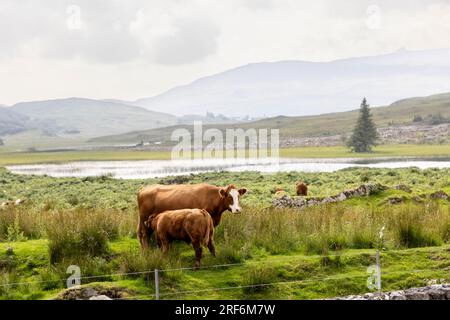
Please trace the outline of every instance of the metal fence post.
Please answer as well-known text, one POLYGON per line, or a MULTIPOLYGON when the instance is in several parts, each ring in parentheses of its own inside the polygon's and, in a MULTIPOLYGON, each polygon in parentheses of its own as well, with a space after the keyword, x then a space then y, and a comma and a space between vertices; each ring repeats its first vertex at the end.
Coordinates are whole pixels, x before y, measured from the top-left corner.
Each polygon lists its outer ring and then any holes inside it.
POLYGON ((155 300, 159 300, 160 296, 159 298, 159 280, 158 269, 155 269, 155 300))
POLYGON ((381 250, 377 249, 376 254, 376 258, 377 276, 377 286, 378 292, 381 296, 381 274, 380 257, 380 251, 381 250))
POLYGON ((382 287, 381 286, 381 270, 380 255, 380 251, 383 247, 383 241, 385 226, 383 226, 380 231, 379 234, 379 243, 376 254, 377 274, 377 284, 378 292, 381 298, 382 287))

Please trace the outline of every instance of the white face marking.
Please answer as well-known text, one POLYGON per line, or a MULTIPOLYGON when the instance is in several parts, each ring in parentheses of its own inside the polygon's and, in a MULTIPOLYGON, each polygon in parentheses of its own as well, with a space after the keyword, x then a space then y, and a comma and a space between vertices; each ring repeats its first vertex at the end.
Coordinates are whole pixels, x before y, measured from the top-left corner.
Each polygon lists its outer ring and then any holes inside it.
POLYGON ((230 210, 231 208, 232 213, 240 212, 241 210, 240 206, 239 205, 239 194, 238 190, 234 189, 233 188, 230 192, 230 196, 231 195, 233 199, 233 203, 230 206, 230 210))

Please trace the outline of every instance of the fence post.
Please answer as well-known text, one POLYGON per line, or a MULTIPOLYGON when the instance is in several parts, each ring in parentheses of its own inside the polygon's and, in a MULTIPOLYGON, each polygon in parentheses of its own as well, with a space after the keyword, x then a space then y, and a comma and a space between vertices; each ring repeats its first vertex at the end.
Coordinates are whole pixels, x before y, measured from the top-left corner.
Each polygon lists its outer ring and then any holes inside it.
POLYGON ((158 269, 155 269, 155 300, 159 300, 159 280, 158 269))
POLYGON ((376 259, 377 277, 377 287, 379 295, 381 296, 381 274, 380 257, 380 253, 379 249, 377 249, 376 254, 376 259))

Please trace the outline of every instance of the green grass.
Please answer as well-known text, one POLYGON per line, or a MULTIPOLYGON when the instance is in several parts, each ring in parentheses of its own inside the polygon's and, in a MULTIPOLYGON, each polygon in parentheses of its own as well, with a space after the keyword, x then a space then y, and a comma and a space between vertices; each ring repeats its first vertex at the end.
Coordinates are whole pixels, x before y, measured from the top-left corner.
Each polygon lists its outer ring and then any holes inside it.
MULTIPOLYGON (((60 163, 72 161, 101 161, 130 160, 169 160, 171 156, 171 152, 159 151, 72 151, 48 152, 7 152, 0 147, 0 166, 19 164, 52 163, 60 163)), ((375 147, 372 153, 356 153, 350 152, 345 146, 322 147, 284 148, 280 150, 280 157, 303 158, 368 158, 391 157, 444 157, 448 158, 450 153, 450 144, 438 145, 407 145, 384 145, 375 147)))
MULTIPOLYGON (((107 208, 118 210, 136 209, 136 192, 142 185, 158 183, 199 183, 207 181, 212 184, 224 186, 235 183, 238 187, 246 187, 249 191, 242 200, 243 204, 259 207, 270 206, 273 199, 276 188, 282 188, 291 196, 295 196, 295 183, 299 180, 305 181, 309 186, 309 195, 314 197, 335 195, 343 190, 357 187, 363 183, 379 183, 392 187, 402 183, 408 185, 414 193, 408 194, 399 190, 391 189, 381 195, 371 198, 374 203, 380 203, 392 196, 406 196, 409 200, 411 196, 429 192, 433 190, 443 190, 449 193, 450 189, 449 181, 450 169, 432 169, 420 170, 416 168, 386 169, 352 168, 329 173, 284 172, 273 174, 262 174, 258 172, 249 172, 229 173, 225 172, 209 173, 157 179, 118 180, 107 177, 81 178, 54 178, 46 176, 17 175, 0 168, 0 202, 19 199, 26 199, 35 210, 39 212, 57 209, 82 208, 86 209, 107 208)), ((359 203, 360 199, 350 200, 359 203)))
MULTIPOLYGON (((319 299, 368 292, 366 282, 368 277, 367 268, 375 263, 375 250, 371 249, 356 250, 350 249, 331 254, 325 263, 322 255, 307 255, 296 253, 276 256, 264 254, 256 255, 241 265, 219 268, 211 268, 198 271, 186 270, 182 272, 176 271, 159 272, 161 299, 319 299), (271 284, 251 289, 244 286, 255 284, 271 284), (212 290, 216 288, 230 288, 227 290, 212 290)), ((448 245, 439 247, 396 250, 386 250, 381 253, 382 275, 382 284, 385 291, 425 285, 431 279, 449 279, 450 253, 448 245)), ((87 284, 86 280, 82 280, 82 284, 89 286, 109 286, 126 288, 132 292, 129 298, 138 299, 153 299, 154 288, 152 275, 148 284, 146 276, 134 277, 126 277, 118 275, 108 279, 98 279, 87 284)), ((45 258, 46 241, 34 240, 15 244, 15 258, 25 265, 27 261, 45 258)), ((27 292, 16 290, 6 298, 49 298, 57 296, 58 289, 42 290, 38 287, 31 287, 27 292)), ((120 254, 129 249, 137 246, 138 241, 124 238, 111 242, 111 246, 116 254, 120 254)), ((38 278, 31 276, 26 281, 38 280, 38 278)), ((2 254, 6 245, 0 245, 2 254)))
POLYGON ((350 152, 347 148, 342 146, 326 147, 313 147, 295 148, 281 149, 280 154, 282 157, 305 158, 366 158, 389 157, 444 157, 448 158, 450 154, 450 144, 442 145, 405 145, 383 145, 374 147, 372 153, 358 153, 350 152))
POLYGON ((143 151, 72 151, 50 152, 1 152, 0 148, 0 166, 16 164, 52 163, 61 163, 71 161, 96 161, 135 160, 166 160, 170 159, 170 152, 155 152, 151 151, 147 152, 143 151))

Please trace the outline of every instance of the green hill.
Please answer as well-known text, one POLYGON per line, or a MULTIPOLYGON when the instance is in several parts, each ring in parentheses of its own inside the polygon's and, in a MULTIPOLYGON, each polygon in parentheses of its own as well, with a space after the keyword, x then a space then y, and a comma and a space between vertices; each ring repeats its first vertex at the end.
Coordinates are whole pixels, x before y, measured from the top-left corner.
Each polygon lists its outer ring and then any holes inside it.
MULTIPOLYGON (((324 114, 315 116, 290 117, 284 116, 280 116, 251 122, 234 124, 218 125, 205 125, 204 130, 211 128, 216 128, 222 130, 229 128, 241 128, 245 129, 254 128, 280 129, 280 138, 285 139, 291 137, 314 137, 327 136, 346 133, 350 132, 354 125, 358 114, 358 108, 354 110, 346 112, 324 114)), ((418 97, 401 100, 384 107, 373 107, 372 111, 375 122, 379 127, 383 127, 416 123, 432 123, 436 115, 440 115, 445 119, 450 119, 450 93, 446 93, 424 97, 418 97), (416 116, 416 121, 422 119, 422 121, 414 122, 416 116)), ((91 139, 90 142, 101 143, 136 143, 140 141, 159 142, 169 142, 172 133, 175 129, 184 128, 192 132, 192 126, 186 125, 177 125, 162 128, 128 132, 124 134, 105 136, 91 139)))
POLYGON ((132 106, 120 103, 80 98, 70 98, 66 99, 62 99, 19 103, 9 108, 13 112, 25 116, 30 120, 25 123, 28 130, 38 129, 50 136, 60 136, 65 135, 82 137, 87 138, 104 135, 124 133, 134 129, 143 129, 161 127, 171 125, 177 122, 176 117, 168 114, 146 110, 140 107, 132 106))

